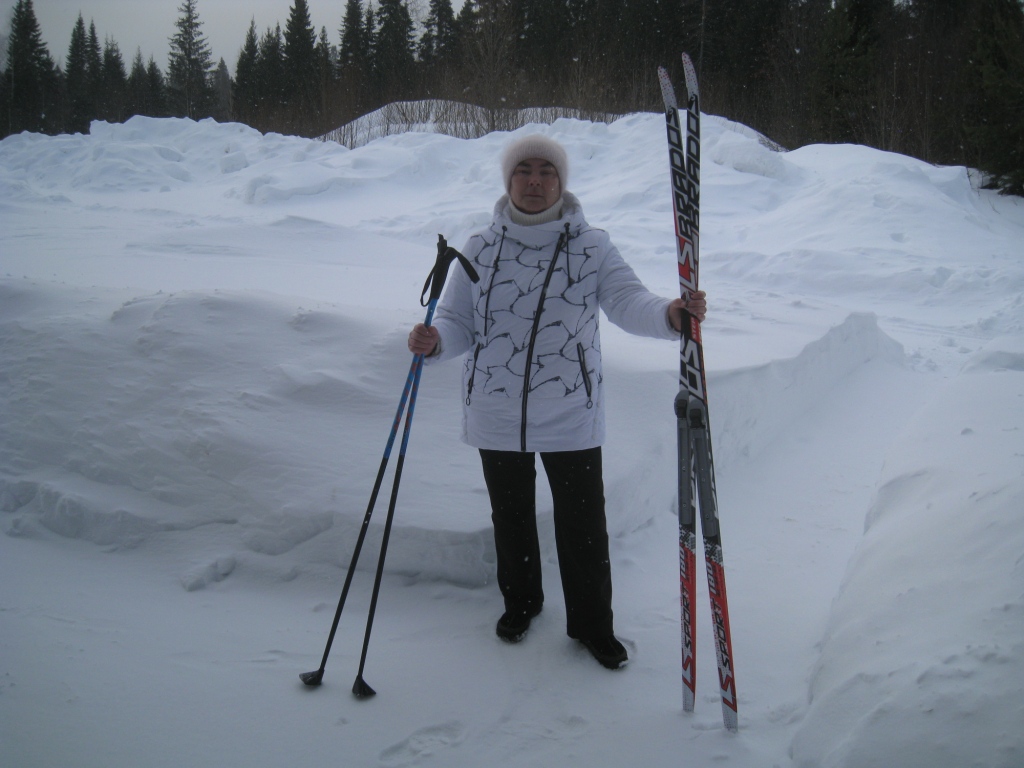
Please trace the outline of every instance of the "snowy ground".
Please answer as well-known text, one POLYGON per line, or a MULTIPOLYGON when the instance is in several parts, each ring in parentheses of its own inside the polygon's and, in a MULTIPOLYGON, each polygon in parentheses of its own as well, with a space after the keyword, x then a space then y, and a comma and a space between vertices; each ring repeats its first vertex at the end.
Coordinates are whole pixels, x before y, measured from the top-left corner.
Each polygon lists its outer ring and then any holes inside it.
MULTIPOLYGON (((704 330, 739 699, 740 732, 723 730, 706 603, 701 599, 697 712, 681 710, 675 508, 675 346, 603 329, 610 418, 606 460, 617 630, 633 657, 625 671, 607 672, 565 636, 547 499, 543 500, 549 601, 524 643, 509 647, 492 634, 499 610, 486 501, 475 452, 458 442, 458 365, 431 366, 424 375, 365 673, 379 695, 363 702, 351 696, 386 500, 384 492, 321 688, 305 689, 297 673, 316 669, 409 364, 404 342, 440 232, 456 246, 485 221, 501 189, 496 160, 507 133, 469 141, 419 133, 381 139, 357 150, 206 122, 135 118, 125 125, 94 124, 90 136, 12 136, 0 143, 0 527, 0 761, 5 767, 356 766, 640 766, 1020 768, 1024 757, 1024 203, 973 189, 967 173, 857 146, 815 146, 773 154, 737 127, 709 116, 704 122, 702 281, 713 306, 704 330)), ((606 228, 649 287, 667 296, 677 292, 662 118, 638 114, 607 125, 564 120, 540 129, 568 146, 574 190, 592 223, 606 228)))

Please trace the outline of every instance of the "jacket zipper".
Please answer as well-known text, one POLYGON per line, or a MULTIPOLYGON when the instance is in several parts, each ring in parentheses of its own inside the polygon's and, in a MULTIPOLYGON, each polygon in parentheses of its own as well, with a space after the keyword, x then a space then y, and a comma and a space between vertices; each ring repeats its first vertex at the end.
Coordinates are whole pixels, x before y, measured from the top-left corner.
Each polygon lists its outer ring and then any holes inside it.
POLYGON ((524 374, 524 378, 521 413, 521 428, 520 437, 521 451, 526 453, 526 434, 529 386, 536 340, 547 292, 556 266, 558 257, 564 244, 568 255, 569 226, 566 222, 564 233, 559 236, 556 246, 554 255, 545 276, 533 322, 524 374))

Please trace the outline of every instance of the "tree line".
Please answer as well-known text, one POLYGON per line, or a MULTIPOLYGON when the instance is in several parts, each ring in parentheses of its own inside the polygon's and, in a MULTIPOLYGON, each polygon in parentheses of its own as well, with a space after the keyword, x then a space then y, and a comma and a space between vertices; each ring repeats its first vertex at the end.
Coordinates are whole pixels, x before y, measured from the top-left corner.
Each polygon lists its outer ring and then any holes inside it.
POLYGON ((313 28, 306 0, 292 0, 286 24, 260 30, 251 20, 231 78, 223 57, 215 65, 195 0, 182 0, 169 47, 167 70, 137 53, 128 69, 116 40, 100 42, 94 25, 78 16, 64 60, 55 63, 42 40, 31 0, 18 0, 12 15, 0 88, 0 132, 86 132, 91 120, 121 121, 135 114, 240 121, 261 130, 317 137, 388 103, 429 99, 471 103, 493 117, 491 127, 510 127, 501 119, 527 107, 560 107, 596 119, 638 111, 659 111, 661 100, 654 70, 664 64, 680 83, 679 53, 685 49, 694 58, 701 78, 703 111, 743 122, 788 148, 819 142, 853 142, 911 155, 930 162, 980 167, 1002 191, 1024 195, 1024 8, 1021 0, 511 0, 466 0, 456 14, 450 0, 430 0, 415 17, 408 0, 346 0, 336 34, 313 28))

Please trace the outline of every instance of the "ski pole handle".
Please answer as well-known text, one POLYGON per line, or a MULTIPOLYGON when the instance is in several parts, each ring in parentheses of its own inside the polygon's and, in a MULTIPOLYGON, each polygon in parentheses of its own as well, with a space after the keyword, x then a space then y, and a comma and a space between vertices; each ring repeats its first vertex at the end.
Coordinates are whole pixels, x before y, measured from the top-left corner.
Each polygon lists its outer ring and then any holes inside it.
MULTIPOLYGON (((479 276, 468 259, 455 249, 449 246, 443 235, 438 235, 437 256, 433 267, 428 275, 421 294, 421 306, 427 307, 430 302, 436 303, 441 296, 450 266, 454 261, 458 260, 474 283, 479 282, 479 276), (428 301, 423 301, 426 296, 428 301)), ((428 318, 424 325, 431 324, 428 318)))

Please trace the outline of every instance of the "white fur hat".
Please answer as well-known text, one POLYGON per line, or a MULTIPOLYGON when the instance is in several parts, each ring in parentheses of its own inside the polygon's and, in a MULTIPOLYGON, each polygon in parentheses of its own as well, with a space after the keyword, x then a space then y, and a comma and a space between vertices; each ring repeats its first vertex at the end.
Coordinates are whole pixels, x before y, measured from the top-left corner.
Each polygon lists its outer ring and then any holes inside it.
POLYGON ((501 163, 506 192, 510 191, 511 179, 513 172, 517 165, 525 160, 533 158, 539 158, 550 162, 557 170, 562 191, 566 191, 568 184, 568 160, 566 152, 562 146, 553 140, 539 134, 532 134, 514 141, 505 148, 501 163))

